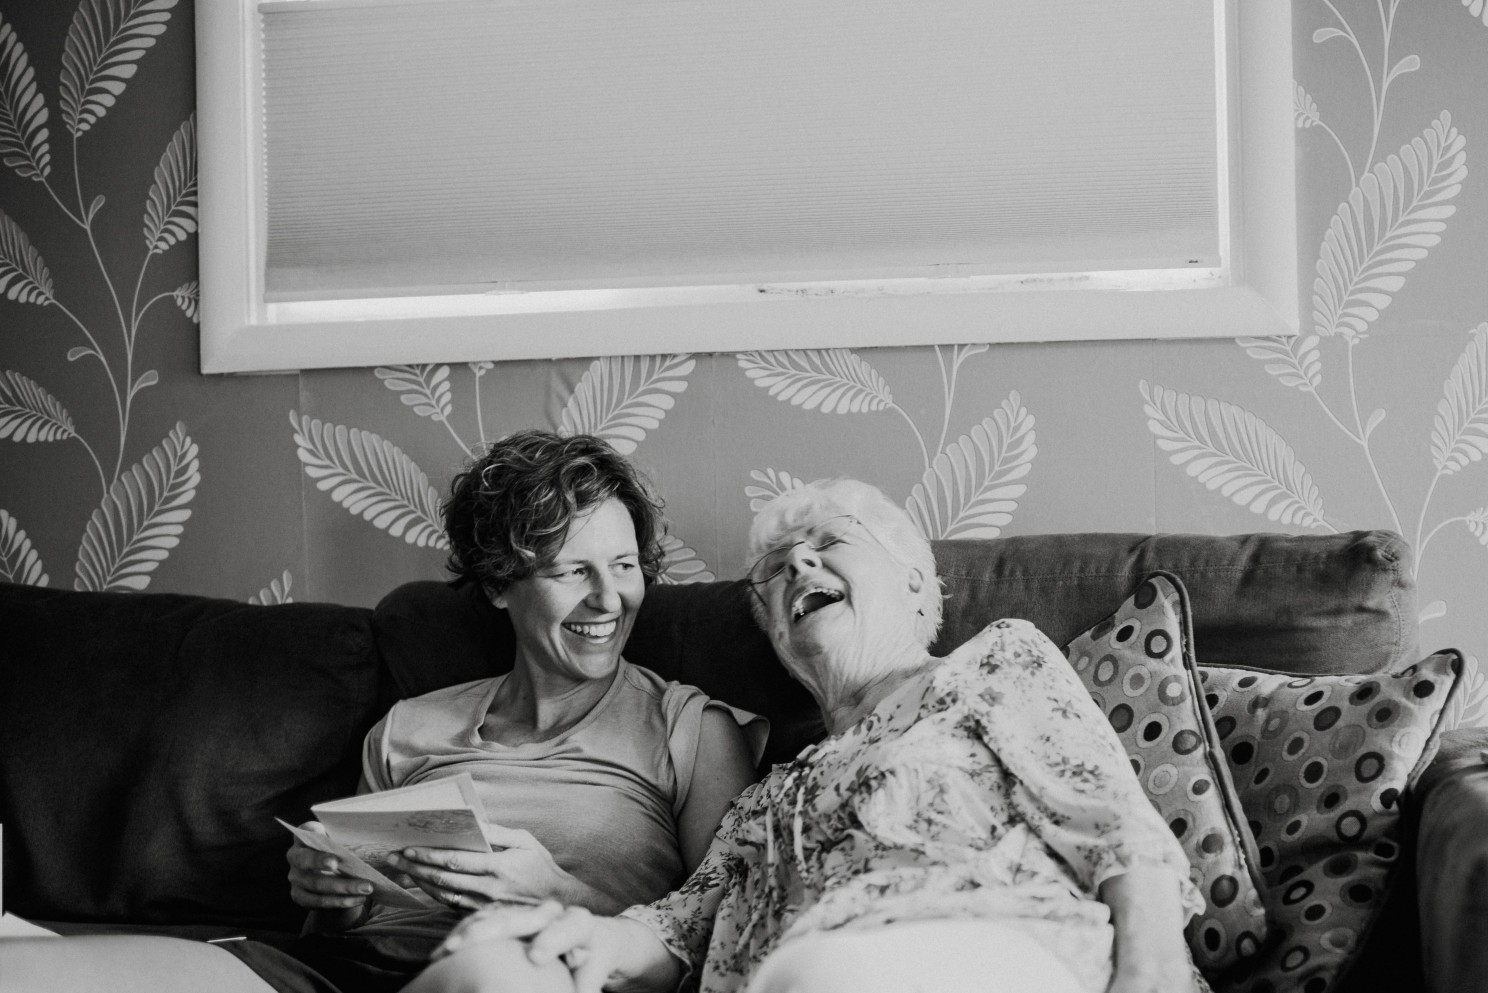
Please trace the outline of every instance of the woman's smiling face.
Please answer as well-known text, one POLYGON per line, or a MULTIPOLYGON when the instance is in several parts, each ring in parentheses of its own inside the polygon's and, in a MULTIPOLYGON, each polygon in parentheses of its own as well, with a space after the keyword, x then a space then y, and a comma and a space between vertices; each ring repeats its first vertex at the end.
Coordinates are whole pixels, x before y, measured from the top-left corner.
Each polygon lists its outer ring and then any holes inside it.
POLYGON ((492 599, 495 605, 508 611, 516 633, 518 658, 536 670, 571 681, 599 680, 613 674, 644 595, 643 574, 639 564, 636 534, 629 512, 619 500, 612 498, 574 519, 562 549, 529 577, 512 583, 492 599))

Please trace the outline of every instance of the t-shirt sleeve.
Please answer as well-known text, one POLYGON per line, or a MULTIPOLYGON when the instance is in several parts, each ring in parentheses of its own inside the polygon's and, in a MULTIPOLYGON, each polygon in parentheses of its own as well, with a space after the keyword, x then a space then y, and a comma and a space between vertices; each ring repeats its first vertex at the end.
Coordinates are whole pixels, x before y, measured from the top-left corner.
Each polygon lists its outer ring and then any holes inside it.
POLYGON ((663 697, 662 705, 666 720, 669 752, 676 777, 676 791, 672 807, 674 815, 679 815, 689 794, 695 768, 703 712, 708 709, 720 710, 728 714, 739 726, 750 749, 752 761, 757 765, 761 759, 769 730, 769 722, 763 717, 711 698, 695 687, 677 683, 669 683, 663 697))
POLYGON ((1073 870, 1081 885, 1093 893, 1104 880, 1140 864, 1168 866, 1179 877, 1185 909, 1192 914, 1205 906, 1189 877, 1190 868, 1184 852, 1142 788, 1115 733, 1057 647, 1031 623, 996 621, 955 654, 945 673, 946 688, 958 695, 976 732, 1014 780, 1011 800, 1041 840, 1073 870))
POLYGON ((368 731, 363 741, 362 760, 363 779, 370 791, 375 792, 391 789, 395 786, 391 772, 391 747, 390 737, 397 705, 368 731))

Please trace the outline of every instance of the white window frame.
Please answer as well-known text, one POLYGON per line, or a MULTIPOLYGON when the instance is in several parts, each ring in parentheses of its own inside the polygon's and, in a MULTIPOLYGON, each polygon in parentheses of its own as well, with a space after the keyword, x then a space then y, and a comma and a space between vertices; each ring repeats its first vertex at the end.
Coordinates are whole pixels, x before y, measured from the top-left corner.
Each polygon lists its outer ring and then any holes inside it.
POLYGON ((265 303, 264 294, 265 221, 262 172, 260 66, 256 0, 196 0, 201 198, 201 369, 206 374, 389 364, 769 349, 921 345, 975 342, 1200 338, 1296 334, 1299 320, 1290 2, 1286 0, 1216 0, 1222 119, 1231 123, 1221 140, 1220 268, 1202 269, 766 283, 743 285, 561 290, 265 303))

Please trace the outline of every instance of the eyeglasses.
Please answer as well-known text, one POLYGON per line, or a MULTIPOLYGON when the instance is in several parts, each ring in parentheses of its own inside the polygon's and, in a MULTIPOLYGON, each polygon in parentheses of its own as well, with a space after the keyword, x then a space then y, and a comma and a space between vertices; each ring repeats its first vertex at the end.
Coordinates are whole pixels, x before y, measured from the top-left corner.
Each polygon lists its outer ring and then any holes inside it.
POLYGON ((757 560, 747 573, 747 580, 756 593, 784 570, 795 547, 804 544, 814 551, 820 551, 840 542, 853 525, 862 523, 853 515, 842 515, 827 519, 811 527, 801 539, 770 549, 757 560))

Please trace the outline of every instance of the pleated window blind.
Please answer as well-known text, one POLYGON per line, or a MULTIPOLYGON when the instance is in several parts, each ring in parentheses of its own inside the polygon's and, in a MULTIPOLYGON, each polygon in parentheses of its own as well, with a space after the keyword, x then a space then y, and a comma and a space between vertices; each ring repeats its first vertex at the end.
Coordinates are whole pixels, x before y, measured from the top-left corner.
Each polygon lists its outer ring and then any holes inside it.
POLYGON ((976 273, 1041 273, 1217 267, 1220 261, 1215 9, 1209 0, 1039 0, 356 0, 271 0, 260 3, 267 197, 266 292, 269 300, 428 292, 432 288, 623 286, 976 273))

